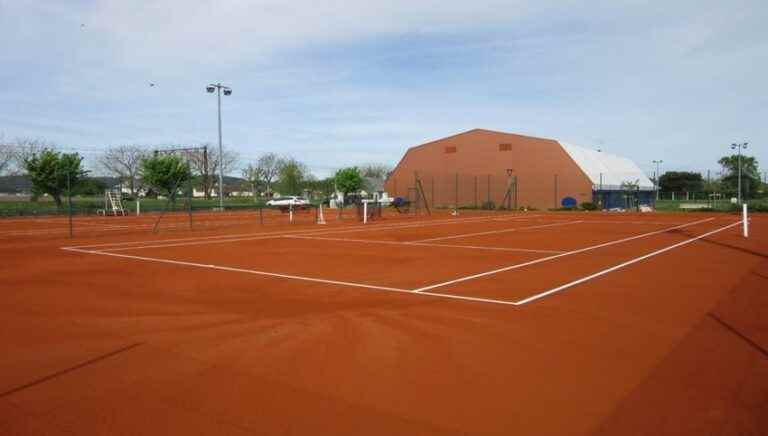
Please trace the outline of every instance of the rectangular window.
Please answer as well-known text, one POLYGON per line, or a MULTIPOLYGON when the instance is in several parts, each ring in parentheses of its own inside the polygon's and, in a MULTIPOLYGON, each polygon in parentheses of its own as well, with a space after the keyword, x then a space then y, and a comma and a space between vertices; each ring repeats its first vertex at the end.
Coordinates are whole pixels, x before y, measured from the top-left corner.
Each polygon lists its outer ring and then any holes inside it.
POLYGON ((508 143, 502 143, 504 144, 499 144, 499 151, 511 151, 512 147, 512 144, 508 143))
POLYGON ((446 146, 445 149, 445 153, 456 153, 457 151, 457 147, 453 146, 446 146))

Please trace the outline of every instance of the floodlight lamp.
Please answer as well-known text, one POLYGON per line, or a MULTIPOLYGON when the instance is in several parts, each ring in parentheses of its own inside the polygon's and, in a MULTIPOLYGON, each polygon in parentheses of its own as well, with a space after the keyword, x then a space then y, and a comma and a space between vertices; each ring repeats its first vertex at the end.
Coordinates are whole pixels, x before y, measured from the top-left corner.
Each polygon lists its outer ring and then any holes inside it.
POLYGON ((215 91, 215 87, 211 85, 210 85, 206 87, 207 92, 209 93, 213 93, 215 91))
POLYGON ((226 89, 223 91, 224 95, 228 96, 232 94, 232 90, 230 89, 226 89))

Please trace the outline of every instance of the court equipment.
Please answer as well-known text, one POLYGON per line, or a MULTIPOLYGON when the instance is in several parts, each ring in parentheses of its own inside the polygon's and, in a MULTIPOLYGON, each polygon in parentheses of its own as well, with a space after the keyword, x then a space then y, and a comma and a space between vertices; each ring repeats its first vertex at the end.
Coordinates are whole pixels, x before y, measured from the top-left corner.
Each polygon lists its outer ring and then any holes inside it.
POLYGON ((111 190, 107 190, 105 193, 105 212, 111 209, 113 215, 115 216, 120 215, 125 216, 125 212, 122 204, 121 193, 118 191, 111 190))
POLYGON ((326 222, 324 218, 323 209, 323 207, 321 203, 318 207, 317 212, 317 218, 316 223, 319 224, 326 224, 326 222))

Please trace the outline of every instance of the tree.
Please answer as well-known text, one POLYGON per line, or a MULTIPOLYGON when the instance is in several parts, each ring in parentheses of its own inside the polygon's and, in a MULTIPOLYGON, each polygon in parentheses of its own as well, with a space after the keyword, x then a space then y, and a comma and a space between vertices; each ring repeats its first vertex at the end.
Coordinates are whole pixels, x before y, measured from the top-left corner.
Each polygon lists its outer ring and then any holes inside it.
POLYGON ((110 174, 120 178, 121 182, 128 181, 131 196, 135 196, 139 187, 139 180, 138 178, 142 160, 149 154, 146 149, 137 145, 123 145, 109 148, 98 158, 99 164, 110 174))
POLYGON ((92 177, 83 177, 79 182, 73 190, 74 195, 92 196, 103 196, 105 191, 108 187, 106 183, 102 180, 92 177))
POLYGON ((351 192, 359 191, 362 187, 363 183, 363 178, 361 175, 360 170, 356 167, 349 167, 341 169, 336 172, 334 177, 337 189, 346 195, 351 192))
POLYGON ((304 164, 292 158, 284 158, 282 164, 279 169, 278 174, 279 191, 284 194, 289 195, 300 195, 304 183, 310 176, 309 168, 304 164))
POLYGON ((272 185, 279 173, 281 168, 286 162, 274 153, 267 153, 258 158, 255 164, 250 164, 242 170, 242 175, 251 185, 251 189, 254 195, 257 191, 270 193, 272 185))
MULTIPOLYGON (((760 174, 758 166, 758 162, 755 157, 742 155, 741 158, 741 176, 742 190, 746 195, 756 192, 760 187, 760 174)), ((738 155, 723 156, 718 162, 724 170, 725 175, 721 181, 724 189, 734 192, 738 190, 739 164, 739 159, 738 155)))
MULTIPOLYGON (((207 147, 207 156, 201 151, 187 154, 193 173, 200 177, 200 186, 206 198, 210 199, 214 190, 218 184, 219 164, 220 160, 219 155, 218 146, 213 146, 209 143, 202 143, 195 146, 199 148, 207 147)), ((236 169, 240 161, 240 157, 238 153, 225 147, 223 149, 223 171, 225 175, 229 174, 236 169)))
POLYGON ((11 145, 6 143, 0 137, 0 175, 2 175, 5 171, 9 169, 14 158, 13 151, 11 145))
POLYGON ((145 184, 149 185, 154 191, 167 196, 173 203, 179 190, 186 182, 191 179, 192 175, 190 167, 180 156, 168 154, 162 154, 149 157, 145 157, 142 161, 139 173, 145 184))
POLYGON ((364 164, 359 167, 359 171, 363 177, 366 177, 380 179, 385 179, 388 175, 392 168, 388 165, 379 163, 367 163, 369 164, 364 164))
POLYGON ((703 189, 703 178, 701 174, 693 172, 679 172, 671 171, 664 174, 659 178, 661 190, 669 192, 701 192, 703 189))
POLYGON ((14 169, 11 171, 18 172, 23 172, 26 168, 26 161, 35 155, 39 155, 46 150, 56 150, 56 145, 51 142, 38 138, 17 138, 10 147, 11 158, 14 169))
POLYGON ((68 193, 67 188, 74 189, 80 180, 87 173, 81 167, 83 158, 76 153, 60 153, 49 149, 45 149, 38 153, 35 153, 25 159, 24 166, 32 185, 33 199, 43 194, 50 194, 59 208, 62 204, 61 194, 68 193))

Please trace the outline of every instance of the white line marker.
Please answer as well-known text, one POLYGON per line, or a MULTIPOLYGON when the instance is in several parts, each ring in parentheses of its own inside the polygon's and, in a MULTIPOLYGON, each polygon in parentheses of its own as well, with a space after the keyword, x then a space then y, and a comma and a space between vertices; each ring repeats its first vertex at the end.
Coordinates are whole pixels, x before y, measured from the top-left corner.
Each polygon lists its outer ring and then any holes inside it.
MULTIPOLYGON (((396 223, 388 225, 372 226, 359 225, 349 228, 334 230, 329 229, 315 230, 303 230, 268 232, 259 232, 231 235, 219 235, 203 237, 183 238, 159 240, 150 240, 113 243, 66 247, 61 248, 73 248, 84 249, 106 247, 136 246, 137 250, 145 247, 140 244, 148 244, 146 248, 159 248, 159 246, 179 246, 207 244, 211 241, 235 242, 249 240, 253 238, 261 239, 266 236, 273 237, 281 237, 287 235, 317 235, 361 232, 379 230, 393 230, 451 224, 470 223, 486 221, 493 217, 482 216, 461 219, 439 220, 416 223, 396 223), (183 242, 188 241, 190 243, 180 244, 164 244, 168 242, 183 242)), ((523 217, 515 216, 507 219, 516 219, 534 217, 530 216, 523 217)))
POLYGON ((343 238, 334 238, 299 235, 286 235, 284 238, 343 242, 359 243, 378 244, 390 245, 413 246, 433 247, 446 248, 468 249, 496 251, 523 252, 551 254, 562 253, 564 251, 554 250, 545 250, 518 248, 498 247, 473 246, 448 244, 433 244, 416 242, 377 240, 370 240, 343 238))
POLYGON ((443 240, 485 235, 519 231, 520 230, 536 229, 566 225, 580 223, 584 221, 568 221, 566 222, 560 222, 549 224, 525 227, 490 231, 481 232, 464 234, 441 237, 432 238, 413 241, 415 243, 431 242, 443 240))
POLYGON ((551 256, 541 258, 531 261, 505 267, 452 280, 416 289, 412 292, 420 292, 475 279, 532 265, 552 260, 563 257, 597 249, 637 239, 655 235, 690 226, 714 220, 714 218, 708 218, 689 223, 660 230, 604 243, 551 256))
POLYGON ((513 303, 516 305, 522 305, 561 291, 601 276, 641 261, 655 256, 671 250, 691 243, 735 226, 741 225, 742 221, 739 221, 706 233, 666 247, 647 254, 622 263, 590 275, 560 286, 513 303))
POLYGON ((177 265, 187 266, 250 274, 313 282, 371 289, 410 293, 410 290, 351 282, 331 280, 295 275, 275 273, 261 271, 199 263, 166 259, 139 256, 122 254, 100 251, 92 251, 73 248, 63 248, 64 250, 83 253, 124 258, 177 265))

